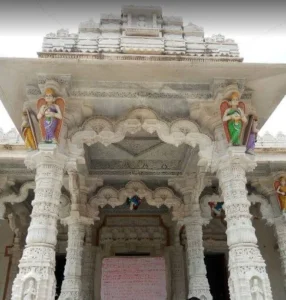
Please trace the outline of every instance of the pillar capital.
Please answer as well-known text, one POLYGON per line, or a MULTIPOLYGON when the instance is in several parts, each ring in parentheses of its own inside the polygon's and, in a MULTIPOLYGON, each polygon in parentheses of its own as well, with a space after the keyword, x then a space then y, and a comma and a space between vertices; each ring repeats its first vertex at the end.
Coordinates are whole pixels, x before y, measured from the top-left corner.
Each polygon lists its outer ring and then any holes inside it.
POLYGON ((44 143, 38 145, 39 150, 30 152, 27 156, 24 162, 27 168, 32 170, 43 164, 51 164, 57 166, 61 169, 64 169, 65 166, 67 161, 67 156, 59 152, 56 144, 44 144, 44 143))
POLYGON ((243 146, 232 146, 228 147, 224 155, 221 156, 213 166, 213 172, 218 172, 223 170, 234 166, 238 166, 246 172, 248 172, 252 171, 256 168, 257 164, 255 160, 255 156, 251 156, 246 154, 245 152, 246 148, 243 146))

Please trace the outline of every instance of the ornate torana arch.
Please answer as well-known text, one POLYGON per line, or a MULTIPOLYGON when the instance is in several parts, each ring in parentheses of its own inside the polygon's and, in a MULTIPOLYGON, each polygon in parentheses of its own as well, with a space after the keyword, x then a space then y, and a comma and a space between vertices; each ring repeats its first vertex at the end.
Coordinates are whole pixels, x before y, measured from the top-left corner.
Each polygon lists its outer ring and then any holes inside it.
POLYGON ((170 189, 161 187, 157 188, 153 191, 147 188, 143 182, 137 181, 131 181, 126 184, 124 188, 118 190, 110 186, 106 186, 100 189, 96 195, 92 197, 89 201, 90 206, 96 210, 100 207, 105 207, 103 206, 110 205, 113 209, 117 206, 123 205, 128 197, 130 198, 136 195, 141 198, 145 198, 149 205, 154 206, 158 208, 164 205, 170 209, 172 208, 173 218, 176 220, 177 212, 181 210, 184 205, 182 200, 178 197, 174 195, 174 192, 170 189))
POLYGON ((168 144, 171 144, 177 147, 184 143, 193 147, 198 145, 200 150, 199 153, 200 158, 204 160, 205 163, 210 162, 212 154, 213 143, 210 137, 205 134, 201 133, 197 125, 189 120, 179 120, 171 122, 160 120, 152 110, 145 108, 137 108, 128 113, 126 117, 116 122, 104 117, 94 116, 85 121, 80 129, 71 135, 70 140, 71 144, 76 145, 80 148, 83 148, 83 144, 91 145, 99 142, 106 146, 122 141, 128 133, 134 134, 142 130, 144 130, 151 134, 156 132, 160 140, 168 144))

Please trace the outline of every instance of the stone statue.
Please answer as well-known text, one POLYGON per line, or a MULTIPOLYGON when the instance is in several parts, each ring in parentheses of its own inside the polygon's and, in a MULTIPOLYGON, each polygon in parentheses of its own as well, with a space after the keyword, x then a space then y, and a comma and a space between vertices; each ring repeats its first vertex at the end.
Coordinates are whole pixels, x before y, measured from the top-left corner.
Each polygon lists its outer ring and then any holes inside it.
POLYGON ((65 105, 64 99, 57 97, 56 99, 54 90, 48 87, 45 92, 45 97, 38 100, 37 105, 39 111, 37 117, 40 122, 40 127, 43 141, 46 143, 57 143, 59 138, 60 131, 62 126, 62 121, 64 113, 65 105))
POLYGON ((277 193, 279 203, 281 211, 285 213, 286 213, 286 176, 281 176, 278 181, 275 181, 274 184, 275 189, 277 193))
POLYGON ((243 123, 247 123, 247 119, 245 115, 245 104, 241 101, 239 101, 239 92, 233 92, 228 100, 222 102, 220 108, 226 136, 229 143, 234 146, 241 146, 241 138, 243 130, 243 123))
POLYGON ((263 291, 259 285, 258 279, 255 278, 253 281, 253 284, 251 288, 251 295, 253 300, 265 300, 263 291))
POLYGON ((29 151, 36 150, 37 148, 37 141, 35 132, 32 120, 30 114, 31 113, 27 110, 24 110, 22 116, 22 118, 21 131, 24 138, 24 142, 26 147, 29 151))
POLYGON ((248 117, 250 118, 249 119, 247 127, 245 131, 244 143, 242 143, 246 145, 246 153, 248 154, 255 155, 254 151, 257 138, 258 131, 259 131, 257 127, 258 123, 258 119, 257 116, 252 115, 248 117))
POLYGON ((34 280, 31 279, 29 282, 28 287, 25 289, 23 297, 23 300, 34 300, 36 297, 36 292, 34 280))
POLYGON ((140 27, 146 27, 146 25, 145 16, 139 16, 138 19, 137 26, 140 27))

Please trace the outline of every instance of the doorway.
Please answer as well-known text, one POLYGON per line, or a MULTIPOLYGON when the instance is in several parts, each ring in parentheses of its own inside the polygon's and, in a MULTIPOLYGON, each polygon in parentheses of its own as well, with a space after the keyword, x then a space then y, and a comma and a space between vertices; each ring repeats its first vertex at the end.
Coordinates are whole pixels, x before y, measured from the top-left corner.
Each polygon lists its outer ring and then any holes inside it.
POLYGON ((229 300, 228 283, 227 265, 226 260, 225 254, 221 253, 217 253, 219 254, 206 254, 205 257, 205 261, 207 272, 207 277, 209 282, 210 288, 211 293, 213 297, 213 300, 229 300))

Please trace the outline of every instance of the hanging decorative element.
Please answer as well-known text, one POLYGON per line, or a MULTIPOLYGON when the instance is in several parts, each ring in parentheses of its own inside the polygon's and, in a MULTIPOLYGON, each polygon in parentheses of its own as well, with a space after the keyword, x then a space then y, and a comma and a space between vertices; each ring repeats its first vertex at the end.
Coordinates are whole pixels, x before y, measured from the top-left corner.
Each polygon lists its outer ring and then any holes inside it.
POLYGON ((210 202, 208 203, 211 209, 212 213, 214 216, 215 217, 220 217, 222 215, 223 207, 224 202, 210 202))
POLYGON ((130 210, 137 210, 143 200, 144 199, 142 199, 136 195, 135 194, 132 198, 127 197, 126 204, 129 205, 130 210))

